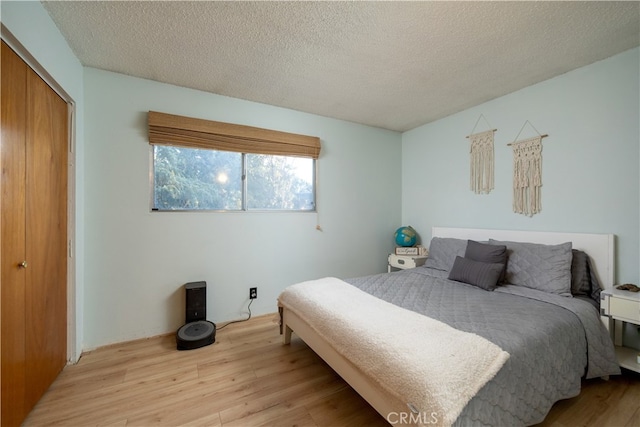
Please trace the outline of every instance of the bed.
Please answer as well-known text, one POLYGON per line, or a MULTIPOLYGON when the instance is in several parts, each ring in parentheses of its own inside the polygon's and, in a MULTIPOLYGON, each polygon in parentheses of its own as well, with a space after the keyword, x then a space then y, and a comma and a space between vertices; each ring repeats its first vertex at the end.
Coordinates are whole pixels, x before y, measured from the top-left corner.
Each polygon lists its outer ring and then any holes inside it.
POLYGON ((436 425, 529 425, 541 422, 556 401, 579 395, 582 378, 606 377, 620 373, 610 336, 599 314, 598 300, 601 288, 611 288, 614 282, 614 235, 447 228, 436 227, 432 231, 429 257, 423 267, 349 279, 325 278, 292 285, 283 291, 278 300, 284 344, 290 343, 292 332, 299 336, 391 424, 436 425))

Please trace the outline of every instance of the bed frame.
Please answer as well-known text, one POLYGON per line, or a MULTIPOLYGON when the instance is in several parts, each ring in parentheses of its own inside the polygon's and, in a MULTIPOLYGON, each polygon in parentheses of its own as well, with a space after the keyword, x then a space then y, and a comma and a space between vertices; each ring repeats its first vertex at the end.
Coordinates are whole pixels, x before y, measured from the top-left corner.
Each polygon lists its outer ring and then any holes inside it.
MULTIPOLYGON (((584 250, 590 257, 594 268, 602 286, 606 289, 612 288, 615 280, 614 261, 614 234, 593 234, 523 231, 433 227, 432 232, 432 237, 444 237, 477 240, 487 240, 491 238, 498 240, 539 243, 544 244, 558 244, 571 241, 574 249, 584 250)), ((307 323, 294 313, 281 307, 280 310, 282 318, 281 330, 284 344, 290 344, 292 332, 296 334, 373 407, 389 422, 388 416, 399 408, 396 398, 383 391, 377 386, 347 359, 337 352, 320 337, 307 323)))

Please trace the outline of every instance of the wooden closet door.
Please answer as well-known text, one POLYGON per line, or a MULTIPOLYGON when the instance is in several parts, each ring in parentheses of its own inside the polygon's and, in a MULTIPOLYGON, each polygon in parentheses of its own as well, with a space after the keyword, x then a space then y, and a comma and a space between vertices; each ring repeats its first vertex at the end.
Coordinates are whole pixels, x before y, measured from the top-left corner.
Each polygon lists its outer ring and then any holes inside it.
POLYGON ((27 76, 26 189, 26 258, 28 262, 26 296, 26 403, 29 408, 35 405, 66 364, 67 338, 67 216, 68 108, 66 102, 61 98, 32 70, 28 68, 27 76))
POLYGON ((1 195, 2 199, 0 215, 1 248, 0 267, 1 283, 1 357, 2 403, 1 407, 2 425, 19 425, 29 411, 24 404, 25 394, 25 343, 25 294, 27 270, 19 265, 26 260, 25 220, 26 168, 26 75, 27 65, 2 41, 1 54, 1 142, 0 149, 1 171, 1 195))
POLYGON ((66 364, 67 309, 66 304, 67 280, 67 203, 68 125, 67 104, 3 42, 1 62, 1 141, 0 150, 2 203, 0 211, 1 249, 0 255, 1 293, 1 417, 2 426, 16 426, 20 424, 66 364))

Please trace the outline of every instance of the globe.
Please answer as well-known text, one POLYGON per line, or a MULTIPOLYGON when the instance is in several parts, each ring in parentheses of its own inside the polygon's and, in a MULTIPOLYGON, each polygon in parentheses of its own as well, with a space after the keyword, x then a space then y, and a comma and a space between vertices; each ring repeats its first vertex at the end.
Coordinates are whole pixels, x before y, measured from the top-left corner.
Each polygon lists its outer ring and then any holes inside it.
POLYGON ((404 226, 399 228, 395 232, 395 241, 398 246, 405 247, 410 247, 415 245, 417 240, 417 234, 415 230, 410 226, 404 226))

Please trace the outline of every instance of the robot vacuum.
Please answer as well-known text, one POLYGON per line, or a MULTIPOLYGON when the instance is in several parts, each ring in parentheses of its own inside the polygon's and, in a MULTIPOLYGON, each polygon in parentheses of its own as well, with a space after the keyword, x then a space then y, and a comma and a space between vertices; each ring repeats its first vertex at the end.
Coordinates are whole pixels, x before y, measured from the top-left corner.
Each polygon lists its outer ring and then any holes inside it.
POLYGON ((204 320, 200 320, 198 321, 190 322, 179 328, 176 335, 177 349, 180 350, 187 350, 199 348, 212 344, 215 342, 216 327, 214 323, 204 320))
POLYGON ((185 283, 186 301, 186 305, 185 316, 186 324, 178 329, 176 336, 177 350, 186 350, 195 349, 215 343, 216 324, 206 320, 206 281, 185 283))

